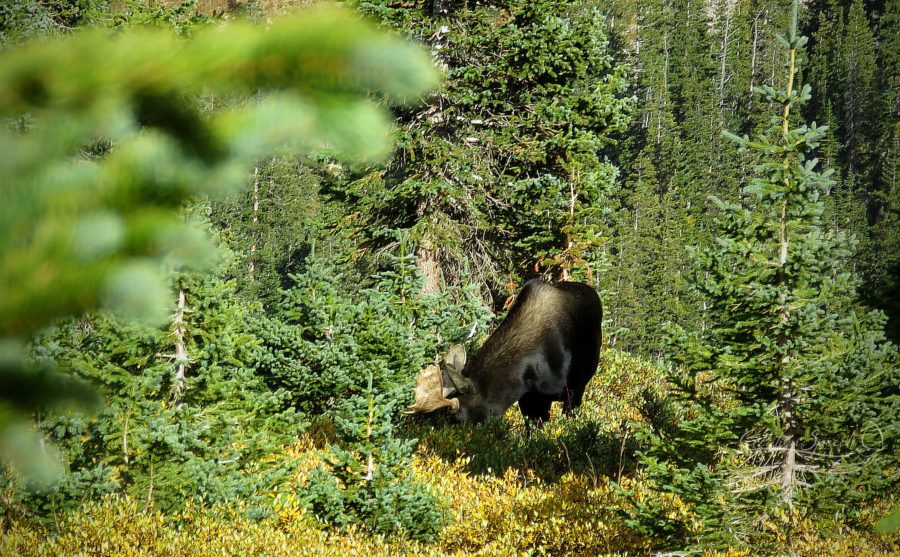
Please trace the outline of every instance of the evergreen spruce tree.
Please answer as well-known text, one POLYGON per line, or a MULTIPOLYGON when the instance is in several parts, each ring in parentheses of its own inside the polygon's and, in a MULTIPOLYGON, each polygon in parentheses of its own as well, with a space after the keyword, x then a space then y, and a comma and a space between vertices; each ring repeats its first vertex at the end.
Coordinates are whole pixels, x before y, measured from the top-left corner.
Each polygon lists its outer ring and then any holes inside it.
POLYGON ((254 167, 246 189, 211 204, 210 215, 217 227, 223 231, 222 238, 240 262, 232 267, 239 289, 249 300, 261 301, 266 309, 274 308, 279 302, 282 290, 293 285, 290 275, 300 273, 313 243, 317 242, 321 245, 334 240, 319 232, 328 221, 327 206, 319 196, 320 168, 312 158, 293 155, 282 155, 259 161, 254 167))
POLYGON ((860 176, 863 190, 870 193, 873 187, 874 151, 879 125, 875 41, 861 0, 855 0, 848 9, 845 22, 841 66, 845 73, 840 76, 843 96, 841 108, 843 112, 841 117, 844 154, 847 170, 860 176))
POLYGON ((879 65, 882 97, 880 119, 882 126, 881 139, 879 152, 881 163, 879 175, 880 183, 880 216, 875 228, 876 232, 875 244, 876 270, 870 280, 872 295, 869 299, 888 314, 889 320, 888 332, 894 342, 900 342, 900 218, 900 128, 900 72, 900 0, 890 0, 885 3, 884 13, 880 19, 879 48, 879 65))
POLYGON ((663 338, 656 333, 668 322, 685 323, 688 315, 693 314, 693 299, 687 296, 683 247, 686 240, 695 230, 686 231, 687 219, 674 198, 678 197, 677 189, 670 191, 660 184, 660 176, 652 161, 656 149, 647 146, 638 156, 624 185, 628 194, 623 196, 622 208, 616 214, 617 233, 612 242, 615 252, 605 283, 614 294, 605 300, 609 316, 607 342, 621 349, 637 351, 657 357, 661 355, 664 347, 663 338))
POLYGON ((54 403, 87 395, 70 378, 28 359, 26 345, 37 332, 57 320, 102 306, 158 323, 164 322, 169 294, 162 270, 167 259, 200 266, 214 250, 204 235, 177 214, 184 203, 195 196, 222 193, 242 184, 252 162, 278 149, 306 150, 320 148, 371 161, 389 149, 387 111, 360 97, 374 89, 401 103, 420 93, 434 78, 430 60, 414 47, 385 36, 345 12, 323 10, 294 19, 278 22, 264 30, 236 22, 226 30, 208 28, 184 42, 166 31, 144 29, 111 37, 108 31, 95 30, 11 49, 0 59, 0 176, 4 185, 4 202, 0 208, 0 404, 0 457, 20 469, 32 469, 44 451, 36 444, 22 441, 29 413, 54 403), (201 111, 195 101, 201 91, 259 100, 228 111, 201 111))
POLYGON ((330 414, 339 400, 360 394, 370 378, 376 391, 396 403, 407 403, 412 394, 411 379, 435 355, 438 348, 450 342, 463 340, 473 327, 473 318, 479 330, 486 329, 490 314, 469 289, 449 289, 443 296, 423 295, 422 277, 418 274, 412 257, 394 258, 385 254, 382 271, 371 277, 353 277, 351 267, 339 265, 315 251, 306 261, 304 272, 293 277, 295 285, 283 291, 282 299, 269 313, 254 320, 254 333, 263 340, 257 366, 272 389, 285 389, 290 393, 295 407, 309 415, 330 414), (359 282, 369 283, 368 287, 360 289, 359 282))
POLYGON ((710 115, 693 104, 681 105, 686 92, 697 102, 715 105, 716 100, 708 95, 712 72, 702 14, 684 3, 654 2, 642 4, 639 9, 628 3, 611 8, 616 15, 614 27, 629 40, 627 52, 637 80, 634 86, 640 112, 632 121, 627 140, 617 149, 617 162, 623 170, 623 187, 613 192, 612 213, 607 219, 614 225, 614 233, 609 245, 614 256, 600 281, 607 295, 610 340, 622 349, 659 354, 663 338, 657 334, 662 323, 671 320, 682 323, 699 314, 684 288, 686 267, 683 248, 686 238, 698 238, 705 226, 699 216, 704 213, 704 204, 691 201, 705 196, 700 190, 698 165, 692 164, 696 156, 708 163, 715 157, 711 144, 720 141, 711 128, 692 130, 690 140, 686 141, 685 120, 710 123, 710 115))
POLYGON ((109 494, 125 494, 165 511, 178 511, 190 500, 210 504, 243 501, 252 512, 265 515, 287 464, 282 452, 305 424, 294 408, 289 391, 269 387, 257 367, 261 342, 249 325, 253 308, 235 296, 235 283, 223 280, 224 267, 211 272, 178 272, 173 278, 175 307, 168 323, 161 327, 124 321, 105 311, 61 323, 37 339, 35 350, 39 360, 49 360, 96 387, 105 400, 104 408, 95 416, 42 412, 38 425, 53 443, 69 473, 50 489, 38 494, 21 494, 39 516, 72 508, 83 502, 109 494))
POLYGON ((268 315, 256 318, 254 330, 262 341, 256 368, 273 391, 287 391, 292 405, 304 414, 333 422, 338 435, 327 449, 326 464, 313 472, 298 493, 307 506, 322 522, 341 527, 360 525, 377 533, 401 533, 417 539, 433 538, 445 522, 437 497, 408 470, 415 441, 394 434, 400 409, 411 402, 413 375, 436 357, 436 349, 464 340, 471 330, 485 331, 490 314, 483 306, 476 291, 448 288, 440 296, 423 293, 423 278, 418 274, 414 257, 394 258, 385 254, 382 272, 365 280, 372 285, 360 291, 356 281, 346 280, 351 271, 313 252, 293 287, 284 291, 283 300, 268 315))
POLYGON ((877 284, 877 289, 870 298, 888 313, 888 334, 894 342, 900 342, 900 122, 895 124, 882 174, 888 189, 882 197, 882 212, 875 241, 878 255, 878 272, 872 283, 877 284))
POLYGON ((430 487, 415 478, 410 469, 415 439, 401 439, 394 435, 393 416, 397 415, 397 399, 375 392, 370 375, 367 387, 363 392, 340 402, 335 422, 340 441, 327 447, 327 466, 320 466, 311 473, 301 497, 313 514, 325 523, 341 527, 359 524, 374 532, 390 534, 401 533, 414 539, 431 540, 442 528, 448 518, 440 508, 438 498, 430 487))
POLYGON ((857 295, 858 277, 849 270, 850 239, 823 226, 823 195, 831 179, 810 156, 826 131, 814 125, 794 124, 793 114, 810 98, 810 87, 798 84, 798 52, 807 41, 797 33, 797 0, 784 44, 788 52, 786 86, 780 90, 765 85, 759 93, 780 110, 764 133, 752 138, 727 135, 758 158, 753 179, 743 190, 741 204, 714 200, 721 211, 715 244, 695 252, 700 266, 694 284, 709 305, 709 324, 703 331, 678 332, 677 372, 671 376, 676 394, 685 402, 683 421, 657 439, 643 460, 658 487, 687 501, 700 520, 700 530, 672 523, 654 512, 654 504, 636 506, 649 520, 633 515, 633 524, 704 544, 758 543, 754 550, 782 551, 791 545, 790 531, 801 509, 819 518, 829 513, 853 515, 857 502, 885 493, 896 480, 883 474, 895 462, 898 415, 891 393, 900 379, 897 349, 883 338, 884 315, 860 305, 857 295), (655 518, 667 524, 651 525, 655 518), (781 517, 773 527, 772 516, 781 517))
POLYGON ((427 291, 436 292, 442 284, 458 284, 475 277, 497 294, 511 272, 516 280, 537 274, 584 277, 596 272, 609 231, 603 217, 611 208, 618 170, 607 160, 607 153, 627 124, 631 100, 626 94, 626 68, 612 57, 604 17, 591 3, 543 0, 535 2, 501 2, 433 9, 424 3, 409 6, 383 1, 360 2, 360 9, 431 44, 436 58, 448 70, 442 94, 429 100, 425 109, 403 115, 397 154, 386 169, 364 169, 336 188, 334 194, 353 208, 347 224, 355 230, 369 253, 414 244, 427 291))

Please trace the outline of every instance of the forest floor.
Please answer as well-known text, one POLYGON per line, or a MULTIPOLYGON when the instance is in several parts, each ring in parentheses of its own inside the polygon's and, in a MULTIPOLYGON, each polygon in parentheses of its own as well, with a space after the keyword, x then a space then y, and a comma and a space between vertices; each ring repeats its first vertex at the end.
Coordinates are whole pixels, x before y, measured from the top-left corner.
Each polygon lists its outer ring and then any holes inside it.
MULTIPOLYGON (((653 366, 622 353, 608 352, 600 372, 591 384, 585 403, 574 417, 554 415, 550 423, 529 435, 517 409, 511 409, 504 420, 475 428, 419 418, 406 425, 406 433, 419 439, 413 471, 444 500, 449 523, 434 543, 420 543, 398 536, 378 536, 356 527, 340 530, 326 528, 307 512, 290 490, 275 497, 274 514, 262 520, 250 520, 243 508, 199 508, 190 503, 178 515, 166 515, 135 499, 115 498, 85 506, 49 527, 20 520, 6 520, 7 531, 0 540, 0 556, 43 556, 285 556, 364 555, 368 557, 408 555, 651 555, 660 543, 627 529, 621 511, 630 507, 629 497, 640 499, 650 486, 634 473, 632 424, 643 420, 638 396, 663 389, 661 374, 653 366)), ((900 535, 879 536, 841 527, 826 535, 809 525, 794 533, 795 554, 822 557, 828 555, 858 557, 900 555, 900 535)), ((297 462, 292 482, 302 486, 306 474, 322 462, 319 447, 328 441, 327 427, 313 427, 288 450, 297 462)), ((666 502, 671 516, 679 515, 690 525, 690 510, 676 497, 666 502)), ((727 550, 703 555, 737 556, 754 554, 746 550, 727 550)))

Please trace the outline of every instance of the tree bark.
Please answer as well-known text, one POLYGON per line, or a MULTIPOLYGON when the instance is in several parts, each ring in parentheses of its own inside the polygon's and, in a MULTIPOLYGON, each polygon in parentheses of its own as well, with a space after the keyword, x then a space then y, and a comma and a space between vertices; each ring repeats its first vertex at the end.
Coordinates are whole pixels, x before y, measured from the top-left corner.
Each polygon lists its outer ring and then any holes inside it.
POLYGON ((185 344, 186 328, 184 319, 186 300, 186 295, 184 289, 179 289, 178 299, 175 316, 173 321, 174 325, 175 345, 175 360, 176 366, 174 392, 174 400, 177 401, 184 390, 185 386, 186 371, 189 365, 190 361, 187 354, 185 344))
POLYGON ((255 260, 257 248, 257 240, 259 216, 259 166, 254 168, 252 209, 253 213, 252 221, 253 225, 251 230, 252 240, 250 248, 249 275, 249 279, 252 283, 255 279, 255 271, 256 269, 255 260))
POLYGON ((728 49, 732 27, 733 14, 734 10, 730 6, 726 6, 726 15, 723 32, 722 45, 720 55, 720 70, 719 81, 717 91, 720 109, 724 106, 725 98, 725 88, 727 73, 727 65, 728 49))
POLYGON ((439 294, 441 289, 441 271, 439 262, 431 241, 429 238, 424 238, 419 246, 417 256, 417 266, 419 271, 424 278, 424 282, 422 292, 427 295, 439 294))
POLYGON ((130 461, 129 453, 128 440, 128 430, 130 414, 126 414, 124 422, 123 441, 123 447, 124 462, 127 466, 130 461))
POLYGON ((749 87, 748 98, 748 102, 752 102, 755 84, 755 77, 757 58, 757 47, 759 36, 759 18, 763 15, 760 13, 755 16, 753 23, 753 39, 751 51, 751 61, 749 87))

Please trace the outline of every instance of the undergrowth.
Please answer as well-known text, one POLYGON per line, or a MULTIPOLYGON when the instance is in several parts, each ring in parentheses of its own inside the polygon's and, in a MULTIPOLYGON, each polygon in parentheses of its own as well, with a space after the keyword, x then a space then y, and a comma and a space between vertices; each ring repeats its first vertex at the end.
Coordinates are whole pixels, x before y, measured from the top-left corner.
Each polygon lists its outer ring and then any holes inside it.
MULTIPOLYGON (((326 527, 304 503, 303 487, 314 472, 332 466, 326 447, 331 442, 326 427, 312 428, 285 451, 284 458, 294 463, 292 475, 273 493, 274 512, 262 519, 251 518, 240 503, 227 506, 200 506, 188 503, 181 512, 165 514, 137 498, 115 496, 85 505, 52 524, 36 525, 23 516, 9 515, 0 544, 0 555, 30 557, 65 555, 118 556, 188 556, 193 557, 241 555, 291 556, 360 555, 371 557, 403 555, 648 555, 655 541, 626 528, 622 511, 635 500, 655 496, 645 478, 633 471, 634 451, 640 447, 630 424, 651 423, 665 413, 651 403, 664 387, 659 372, 652 366, 625 354, 609 351, 590 387, 584 405, 573 417, 556 415, 545 427, 529 432, 514 407, 503 420, 476 427, 419 419, 412 420, 398 433, 420 440, 409 466, 411 474, 445 503, 449 523, 432 542, 416 541, 403 534, 385 535, 353 525, 344 528, 326 527)), ((793 539, 796 555, 874 556, 900 553, 900 537, 870 534, 847 528, 824 532, 805 522, 793 539)), ((675 495, 662 503, 668 514, 690 524, 692 511, 675 495)), ((704 555, 734 556, 753 555, 750 550, 732 550, 704 555)), ((889 507, 872 511, 873 518, 889 507)))

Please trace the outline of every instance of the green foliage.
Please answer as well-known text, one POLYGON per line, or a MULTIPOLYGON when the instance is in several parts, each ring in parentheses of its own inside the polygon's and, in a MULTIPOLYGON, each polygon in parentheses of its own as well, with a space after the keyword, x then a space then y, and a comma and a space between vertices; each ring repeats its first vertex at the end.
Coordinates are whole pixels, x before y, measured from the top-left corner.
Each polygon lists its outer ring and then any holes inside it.
MULTIPOLYGON (((0 133, 0 171, 5 187, 0 227, 0 342, 10 347, 54 320, 102 305, 155 324, 164 321, 167 292, 162 264, 203 267, 213 249, 202 232, 177 216, 177 209, 191 196, 229 191, 243 184, 251 162, 277 148, 305 149, 326 147, 347 156, 371 160, 385 153, 388 142, 386 112, 360 97, 372 89, 398 101, 410 99, 432 83, 431 62, 416 49, 380 33, 344 12, 326 10, 276 23, 264 31, 245 24, 205 30, 189 41, 179 41, 167 32, 146 30, 114 36, 97 30, 27 45, 6 52, 0 64, 0 117, 13 122, 0 133), (244 95, 260 91, 259 101, 226 112, 202 113, 186 99, 202 91, 218 94, 244 95)), ((14 406, 21 393, 34 392, 45 378, 14 349, 4 364, 4 372, 33 375, 17 393, 3 393, 0 431, 24 419, 14 406)), ((47 403, 57 394, 43 391, 47 403)))
POLYGON ((71 472, 51 489, 32 497, 31 508, 43 513, 70 508, 108 493, 125 493, 169 511, 180 509, 188 499, 210 503, 242 501, 264 513, 275 484, 283 480, 289 462, 273 456, 303 428, 303 422, 291 407, 289 392, 270 390, 253 367, 261 341, 248 332, 248 309, 237 303, 232 285, 213 275, 189 274, 178 277, 176 286, 185 296, 183 340, 179 340, 175 324, 165 328, 125 323, 103 313, 62 324, 40 339, 35 349, 40 358, 56 361, 77 376, 99 387, 106 401, 103 410, 91 420, 79 414, 43 414, 40 426, 59 449, 71 472), (176 344, 182 342, 188 367, 182 385, 177 375, 176 344))
POLYGON ((16 300, 0 343, 0 452, 29 477, 0 477, 0 554, 23 555, 429 555, 614 554, 730 546, 721 554, 886 555, 897 553, 897 535, 875 535, 870 528, 896 506, 897 354, 880 333, 884 317, 857 304, 857 292, 897 317, 898 2, 805 2, 796 23, 812 36, 809 64, 796 52, 813 92, 788 94, 778 33, 791 18, 774 0, 714 2, 611 0, 598 7, 595 2, 365 1, 354 5, 386 26, 425 43, 444 72, 443 87, 423 109, 402 107, 407 49, 342 16, 308 16, 292 24, 272 22, 272 14, 306 2, 206 2, 184 2, 16 0, 0 4, 0 103, 6 212, 0 207, 0 311, 16 300), (410 401, 414 373, 474 329, 478 346, 507 293, 502 287, 532 274, 566 274, 598 284, 604 298, 608 351, 579 411, 529 431, 514 408, 505 419, 473 428, 429 416, 398 420, 398 410, 410 401), (383 168, 364 156, 383 149, 387 117, 359 96, 399 111, 394 157, 383 168), (796 485, 789 504, 779 480, 793 440, 796 485), (112 29, 31 45, 15 45, 90 24, 112 29), (266 24, 214 28, 219 8, 266 24), (232 253, 221 266, 205 221, 232 253), (154 323, 126 321, 121 310, 158 315, 154 323), (789 104, 787 132, 768 116, 789 104), (788 263, 780 265, 781 224, 788 240, 788 263), (73 399, 95 407, 95 416, 78 413, 73 399), (41 448, 28 415, 51 442, 41 448), (723 126, 746 138, 733 142, 719 133, 723 126), (69 474, 47 490, 61 463, 69 474), (652 354, 653 365, 620 350, 652 354), (79 274, 65 283, 46 273, 79 274), (685 245, 707 246, 687 258, 685 245))
POLYGON ((890 532, 900 530, 900 511, 896 510, 894 512, 878 521, 876 525, 876 529, 881 532, 890 532))
POLYGON ((370 376, 367 390, 342 402, 335 415, 335 425, 342 444, 328 446, 328 467, 319 467, 309 474, 308 483, 301 497, 315 516, 324 522, 344 527, 354 524, 362 524, 374 532, 387 533, 399 532, 414 539, 433 540, 443 527, 447 518, 437 497, 427 485, 413 477, 410 470, 415 439, 400 440, 394 437, 392 417, 397 415, 397 400, 391 401, 384 395, 375 393, 370 376))
POLYGON ((790 544, 797 511, 817 516, 853 515, 861 503, 889 491, 897 482, 884 473, 895 465, 897 410, 892 388, 900 380, 897 349, 884 339, 884 316, 859 304, 856 292, 860 279, 847 271, 849 240, 824 228, 822 196, 829 184, 829 172, 818 171, 812 153, 826 130, 811 125, 791 123, 790 114, 809 100, 811 88, 795 86, 796 53, 807 42, 797 34, 795 1, 794 23, 784 43, 789 52, 787 87, 781 90, 763 86, 759 93, 781 109, 765 132, 753 138, 729 136, 758 157, 753 181, 744 188, 741 204, 713 200, 722 211, 715 244, 694 252, 700 266, 693 283, 709 306, 706 330, 675 331, 676 358, 682 367, 669 376, 685 408, 685 418, 670 436, 657 436, 643 459, 648 475, 662 492, 680 496, 704 524, 692 534, 686 524, 664 519, 656 501, 637 506, 631 520, 642 532, 655 531, 669 542, 727 546, 739 540, 753 541, 755 549, 773 551, 790 544), (787 538, 779 538, 778 530, 788 531, 787 538))
POLYGON ((199 11, 198 0, 183 0, 173 3, 160 3, 143 0, 127 0, 119 2, 111 2, 107 0, 68 0, 64 2, 49 3, 32 0, 11 0, 0 6, 0 45, 13 45, 24 41, 49 37, 78 28, 93 25, 118 29, 143 26, 167 29, 183 36, 189 36, 195 31, 213 22, 214 18, 199 11))
POLYGON ((49 36, 58 29, 58 24, 54 19, 51 11, 44 5, 38 2, 29 0, 14 0, 0 5, 0 45, 8 45, 24 40, 49 36))
POLYGON ((361 393, 370 376, 376 390, 394 402, 407 404, 412 394, 412 378, 428 362, 434 359, 440 349, 463 339, 475 324, 478 331, 484 331, 490 315, 472 289, 452 289, 441 296, 423 295, 421 281, 411 257, 396 258, 386 255, 383 271, 374 276, 370 286, 358 284, 351 274, 319 255, 312 255, 304 273, 295 277, 296 284, 286 291, 273 317, 262 317, 257 322, 257 333, 265 343, 257 367, 267 371, 267 381, 275 388, 283 388, 292 393, 296 407, 305 413, 318 414, 333 409, 338 401, 361 393))
POLYGON ((324 237, 322 230, 328 223, 327 205, 318 197, 321 178, 309 159, 302 159, 296 156, 281 156, 261 161, 254 170, 247 190, 238 192, 212 204, 209 215, 223 232, 222 239, 233 250, 236 261, 232 268, 240 292, 250 300, 258 300, 268 309, 278 306, 282 290, 293 286, 291 275, 301 274, 304 267, 304 261, 315 241, 331 249, 332 238, 324 237))
POLYGON ((458 284, 469 282, 473 273, 494 292, 509 271, 520 277, 533 274, 536 263, 549 275, 572 270, 581 278, 599 270, 604 235, 603 217, 608 211, 608 199, 618 172, 605 155, 625 128, 633 100, 627 96, 626 66, 614 61, 605 31, 606 21, 598 10, 584 3, 542 2, 505 2, 448 10, 446 18, 419 4, 414 8, 396 7, 386 2, 361 2, 361 9, 433 43, 447 71, 443 92, 419 112, 405 115, 396 158, 386 170, 350 176, 349 184, 340 184, 335 195, 350 206, 355 218, 349 223, 370 248, 395 247, 408 239, 419 247, 421 259, 433 252, 440 264, 444 282, 458 284), (428 40, 424 29, 438 29, 438 34, 428 40))
POLYGON ((879 225, 875 243, 879 254, 874 283, 879 285, 876 291, 869 293, 869 297, 886 311, 889 317, 887 330, 890 338, 895 342, 900 342, 900 121, 891 132, 889 156, 885 165, 885 175, 890 176, 890 189, 881 197, 883 217, 879 225))
POLYGON ((702 320, 702 301, 687 287, 692 265, 684 247, 711 239, 712 219, 708 198, 712 193, 728 200, 736 198, 747 160, 719 132, 724 124, 740 130, 753 129, 759 107, 747 94, 752 84, 771 81, 772 58, 769 33, 779 22, 772 3, 731 2, 708 10, 688 1, 634 3, 612 1, 609 6, 611 26, 610 34, 634 69, 633 94, 639 99, 631 126, 612 160, 621 168, 623 184, 611 205, 613 212, 606 218, 612 231, 608 246, 612 257, 601 283, 612 295, 603 298, 608 307, 610 339, 618 348, 663 358, 667 347, 663 324, 670 321, 687 326, 702 320))
POLYGON ((432 539, 447 522, 435 495, 408 471, 415 440, 396 438, 393 427, 399 409, 410 403, 413 375, 431 359, 440 345, 461 340, 474 324, 483 331, 489 315, 472 290, 450 289, 442 297, 422 295, 422 281, 411 258, 384 257, 384 269, 372 278, 370 287, 349 288, 349 273, 314 253, 272 314, 255 320, 257 334, 264 340, 257 365, 273 388, 288 390, 293 405, 307 415, 326 415, 334 422, 339 442, 328 447, 328 464, 311 472, 299 495, 321 521, 343 527, 360 524, 375 532, 399 532, 416 539, 432 539))
POLYGON ((149 2, 138 0, 127 0, 122 5, 116 6, 114 10, 108 5, 94 6, 95 11, 86 13, 91 23, 102 24, 115 28, 120 28, 142 26, 157 27, 171 30, 181 36, 189 36, 195 31, 213 22, 213 18, 200 12, 198 8, 199 0, 181 0, 170 4, 149 2))
POLYGON ((897 106, 896 81, 888 75, 896 75, 897 4, 889 1, 882 6, 868 6, 861 1, 843 3, 819 14, 812 52, 813 64, 809 72, 815 96, 813 103, 819 120, 829 122, 835 140, 829 153, 823 153, 835 170, 838 183, 834 189, 837 208, 834 221, 838 230, 846 230, 856 236, 854 264, 864 281, 862 290, 868 302, 885 311, 892 317, 898 314, 891 293, 892 275, 887 271, 894 252, 881 242, 895 235, 895 231, 887 232, 892 213, 882 200, 892 190, 897 174, 890 169, 895 150, 893 137, 900 113, 897 106))
MULTIPOLYGON (((96 32, 23 48, 6 56, 0 72, 3 76, 2 113, 9 116, 30 110, 32 120, 26 133, 9 130, 2 135, 10 199, 2 219, 5 230, 3 286, 9 295, 4 297, 2 331, 6 334, 23 334, 54 317, 89 307, 103 298, 105 286, 115 289, 117 273, 148 275, 141 258, 180 248, 180 261, 194 260, 205 248, 176 217, 159 210, 180 204, 186 195, 226 190, 243 182, 248 161, 290 139, 298 147, 326 144, 353 156, 377 156, 386 146, 384 115, 368 104, 349 102, 359 92, 375 86, 394 96, 408 96, 428 82, 427 61, 404 53, 402 46, 381 38, 347 16, 322 11, 308 20, 284 22, 265 33, 237 24, 227 31, 215 29, 179 46, 166 34, 149 32, 119 36, 115 41, 96 32), (219 92, 250 91, 257 87, 293 87, 301 95, 279 94, 240 110, 206 116, 180 101, 178 96, 195 91, 199 84, 219 92), (93 161, 71 156, 99 137, 116 145, 109 155, 93 161), (334 64, 313 71, 313 61, 326 54, 317 47, 332 29, 339 27, 344 36, 332 39, 328 55, 334 64), (327 72, 342 60, 358 70, 354 75, 327 72), (292 72, 270 70, 260 62, 273 56, 292 72), (395 56, 411 65, 394 69, 384 68, 395 56), (47 260, 60 262, 46 270, 38 262, 47 260), (142 208, 134 214, 120 214, 140 203, 142 208), (126 253, 128 266, 112 265, 126 253), (54 120, 53 128, 41 124, 54 120), (320 102, 327 98, 344 102, 320 102)), ((130 288, 144 288, 140 281, 130 288)))

